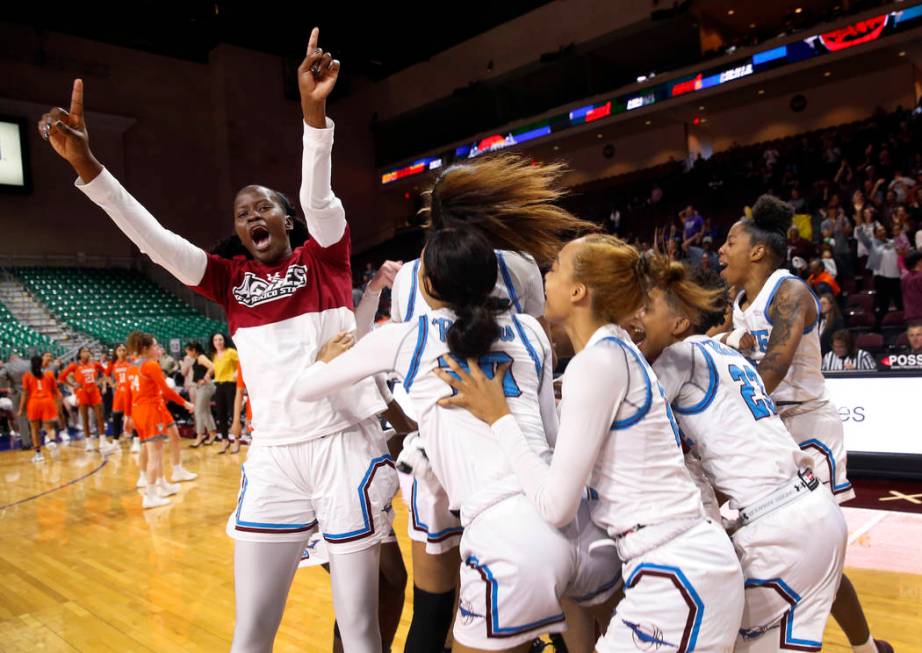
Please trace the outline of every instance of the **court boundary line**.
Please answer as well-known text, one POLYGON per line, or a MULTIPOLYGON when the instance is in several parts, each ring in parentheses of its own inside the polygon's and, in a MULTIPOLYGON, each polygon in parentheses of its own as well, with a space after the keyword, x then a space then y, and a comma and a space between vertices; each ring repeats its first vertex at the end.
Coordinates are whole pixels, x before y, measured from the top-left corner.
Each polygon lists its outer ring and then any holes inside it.
POLYGON ((102 461, 97 467, 83 475, 66 482, 58 486, 54 487, 35 495, 16 501, 4 505, 0 505, 0 511, 34 500, 68 487, 84 480, 90 477, 98 472, 108 464, 108 456, 105 456, 102 461))

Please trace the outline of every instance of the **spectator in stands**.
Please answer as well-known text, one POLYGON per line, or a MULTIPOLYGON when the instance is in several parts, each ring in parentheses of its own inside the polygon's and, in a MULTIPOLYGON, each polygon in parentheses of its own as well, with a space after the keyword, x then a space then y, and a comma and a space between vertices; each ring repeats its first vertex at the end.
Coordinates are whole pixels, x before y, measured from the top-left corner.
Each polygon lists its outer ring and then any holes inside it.
POLYGON ((822 371, 877 371, 877 365, 872 355, 867 351, 858 349, 852 332, 845 328, 834 333, 832 339, 832 350, 825 354, 822 360, 822 371))
POLYGON ((901 203, 906 201, 910 190, 916 185, 915 180, 904 175, 901 169, 896 169, 893 178, 887 188, 895 193, 897 201, 901 203))
POLYGON ((836 297, 840 296, 841 290, 835 279, 829 272, 821 259, 815 258, 810 263, 810 273, 807 279, 807 283, 813 290, 818 295, 831 293, 836 297))
POLYGON ((832 349, 832 338, 833 334, 845 328, 845 323, 837 302, 834 296, 828 293, 824 293, 819 297, 821 312, 818 327, 820 335, 821 353, 825 354, 832 349))
POLYGON ((821 248, 821 260, 827 272, 835 279, 838 275, 838 265, 835 259, 832 245, 824 244, 821 248))
POLYGON ((873 206, 865 205, 860 211, 856 211, 854 234, 855 238, 858 240, 857 253, 859 259, 863 259, 869 257, 869 250, 860 237, 864 235, 869 238, 873 237, 876 228, 882 226, 877 220, 877 215, 876 210, 873 206))
POLYGON ((922 320, 917 320, 909 323, 906 333, 909 346, 900 353, 911 354, 918 356, 922 356, 922 320))
POLYGON ((901 289, 904 308, 904 317, 908 321, 922 320, 922 251, 917 250, 908 254, 904 260, 906 271, 901 280, 901 289))
POLYGON ((795 257, 799 257, 805 260, 810 260, 816 257, 817 253, 815 246, 809 241, 800 236, 800 230, 796 227, 791 226, 788 232, 788 254, 787 261, 792 261, 795 257))
POLYGON ((690 204, 680 214, 680 219, 683 225, 682 251, 687 252, 689 247, 698 245, 704 234, 704 220, 690 204))
POLYGON ((806 205, 804 198, 802 197, 799 189, 796 186, 791 189, 789 203, 794 209, 795 213, 803 213, 806 205))
POLYGON ((891 303, 895 303, 898 310, 903 310, 902 295, 900 289, 900 270, 898 258, 893 239, 888 239, 886 229, 878 224, 874 231, 874 236, 869 238, 864 230, 856 230, 859 240, 865 247, 869 253, 866 269, 874 274, 875 301, 875 308, 877 323, 878 329, 885 313, 890 309, 891 303))

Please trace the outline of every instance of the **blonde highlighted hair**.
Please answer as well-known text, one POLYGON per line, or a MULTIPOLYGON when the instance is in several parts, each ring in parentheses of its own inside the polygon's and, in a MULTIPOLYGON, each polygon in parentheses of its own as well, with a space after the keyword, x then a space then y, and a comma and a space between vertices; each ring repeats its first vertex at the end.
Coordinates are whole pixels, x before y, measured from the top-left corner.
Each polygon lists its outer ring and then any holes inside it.
POLYGON ((505 153, 450 166, 437 179, 431 189, 424 194, 425 207, 420 212, 427 215, 427 227, 434 230, 465 225, 477 228, 485 234, 495 248, 530 254, 540 266, 549 266, 567 240, 584 233, 598 231, 598 225, 578 218, 556 203, 566 194, 560 180, 566 169, 562 163, 537 163, 518 155, 505 153))
POLYGON ((728 289, 716 273, 705 271, 692 271, 685 265, 661 255, 654 255, 647 258, 649 286, 658 288, 673 311, 689 320, 695 333, 705 333, 710 327, 723 323, 729 303, 728 289))
POLYGON ((603 234, 593 234, 583 238, 573 260, 575 280, 585 285, 591 293, 592 309, 596 316, 610 323, 618 323, 635 312, 643 306, 647 291, 647 276, 645 262, 638 250, 617 237, 603 234))

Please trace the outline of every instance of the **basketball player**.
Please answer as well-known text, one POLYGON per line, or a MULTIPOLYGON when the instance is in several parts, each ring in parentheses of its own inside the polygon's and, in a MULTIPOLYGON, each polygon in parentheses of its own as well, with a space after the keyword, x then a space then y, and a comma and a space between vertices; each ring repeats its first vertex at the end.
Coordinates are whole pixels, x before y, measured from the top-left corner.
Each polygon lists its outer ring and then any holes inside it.
POLYGON ((120 342, 115 349, 115 359, 111 361, 106 372, 114 381, 115 385, 113 396, 112 413, 113 437, 117 440, 127 435, 125 420, 128 386, 127 371, 130 364, 127 358, 127 347, 120 342))
POLYGON ((440 405, 464 407, 488 424, 531 502, 546 521, 562 525, 574 517, 587 485, 598 498, 592 505, 592 520, 612 537, 623 562, 625 593, 596 649, 600 653, 636 653, 638 648, 718 652, 731 651, 741 622, 743 607, 743 579, 738 559, 723 529, 705 518, 700 495, 685 466, 677 426, 656 376, 619 323, 630 319, 642 305, 649 279, 644 260, 634 248, 611 236, 593 235, 567 243, 545 278, 546 296, 545 314, 550 323, 562 325, 576 351, 564 378, 560 408, 560 427, 551 465, 533 451, 509 408, 502 386, 503 365, 490 377, 471 364, 468 372, 449 359, 453 374, 439 373, 459 394, 441 400, 440 405))
POLYGON ((363 382, 324 401, 305 404, 294 397, 296 372, 313 362, 320 344, 337 333, 355 328, 351 302, 350 240, 344 210, 330 186, 333 124, 326 116, 326 101, 336 82, 341 64, 317 47, 320 30, 314 29, 298 75, 303 121, 303 147, 301 202, 307 224, 299 219, 283 194, 262 186, 245 186, 234 199, 234 233, 211 255, 161 226, 95 158, 89 147, 83 111, 83 81, 75 81, 70 112, 55 108, 41 119, 38 130, 79 175, 78 187, 103 208, 138 247, 180 280, 226 308, 231 332, 247 375, 256 428, 243 471, 238 506, 228 520, 228 534, 235 539, 235 590, 237 605, 233 652, 271 651, 292 579, 311 531, 319 526, 329 546, 333 603, 347 652, 376 653, 382 650, 377 616, 379 542, 390 533, 390 500, 397 482, 390 456, 375 450, 373 442, 381 430, 375 415, 384 408, 373 381, 363 382))
POLYGON ((54 374, 50 371, 42 369, 42 357, 34 356, 30 359, 31 369, 22 376, 22 383, 23 391, 18 409, 18 416, 27 415, 29 423, 34 455, 31 462, 38 463, 45 462, 41 451, 42 443, 41 429, 43 425, 46 433, 51 434, 52 438, 48 448, 54 451, 53 437, 58 416, 56 397, 59 392, 54 374))
POLYGON ((135 428, 139 435, 143 447, 147 449, 146 484, 141 506, 145 509, 169 505, 168 497, 178 492, 178 485, 167 483, 163 470, 163 442, 168 439, 168 412, 164 402, 171 401, 192 410, 192 404, 185 400, 167 385, 159 360, 162 350, 154 337, 149 334, 136 332, 128 335, 139 355, 138 374, 132 377, 132 384, 129 388, 128 402, 135 428))
MULTIPOLYGON (((543 320, 544 306, 543 280, 536 260, 547 266, 562 245, 561 234, 594 230, 596 225, 577 219, 554 202, 561 197, 560 177, 563 171, 560 165, 536 165, 521 156, 506 154, 467 164, 453 165, 440 174, 430 191, 424 194, 426 205, 422 212, 428 217, 427 229, 431 232, 451 226, 471 226, 484 234, 496 250, 497 276, 493 296, 508 300, 513 311, 543 320)), ((462 530, 459 520, 448 509, 448 498, 437 482, 421 484, 411 474, 399 473, 402 494, 409 508, 408 528, 413 554, 414 602, 413 620, 408 634, 406 653, 428 653, 437 649, 448 633, 454 608, 458 563, 458 546, 462 530)), ((431 311, 421 289, 420 259, 405 263, 396 273, 393 283, 391 317, 394 322, 412 322, 431 311)), ((398 398, 405 396, 401 389, 394 390, 398 398)), ((413 418, 412 404, 405 408, 413 418)))
POLYGON ((839 584, 847 542, 847 525, 831 494, 812 476, 812 459, 793 442, 754 368, 739 352, 704 335, 713 325, 722 323, 728 304, 725 290, 713 281, 708 289, 688 278, 684 265, 656 257, 657 282, 642 313, 643 339, 639 346, 656 373, 674 410, 686 446, 701 463, 708 480, 740 515, 742 525, 731 535, 744 572, 746 605, 735 651, 777 651, 787 648, 820 650, 825 626, 839 584))
POLYGON ((508 302, 490 296, 496 283, 497 261, 492 245, 479 231, 468 227, 451 227, 429 233, 421 264, 423 293, 430 311, 411 322, 387 325, 362 338, 353 349, 333 360, 337 350, 351 346, 348 334, 333 341, 298 381, 300 395, 311 401, 375 373, 397 372, 420 418, 419 427, 431 468, 447 495, 449 509, 459 511, 464 530, 460 544, 462 558, 460 600, 454 627, 454 650, 526 651, 536 634, 563 631, 564 614, 559 601, 567 595, 587 605, 605 604, 618 587, 617 563, 611 550, 590 559, 585 547, 602 534, 590 525, 585 510, 582 523, 574 522, 575 515, 555 528, 544 522, 527 501, 487 428, 465 411, 443 410, 435 404, 448 388, 433 372, 454 356, 471 360, 492 376, 500 364, 511 363, 513 367, 504 371, 502 386, 535 456, 549 457, 548 435, 556 432, 550 345, 536 319, 508 311, 508 302))
POLYGON ((105 377, 106 369, 98 362, 91 359, 91 353, 88 347, 81 347, 78 353, 78 361, 73 362, 60 373, 58 381, 70 385, 73 389, 77 399, 77 403, 86 441, 85 449, 90 452, 96 448, 93 441, 97 438, 91 438, 89 412, 91 408, 94 414, 100 453, 114 453, 119 448, 107 439, 103 416, 102 397, 97 382, 98 377, 105 377))
MULTIPOLYGON (((785 425, 799 447, 812 456, 814 473, 827 485, 840 504, 854 497, 854 490, 847 478, 844 433, 837 409, 828 395, 821 369, 820 341, 817 326, 820 316, 819 302, 807 285, 782 267, 786 259, 786 234, 793 217, 793 207, 770 195, 762 195, 753 207, 751 217, 745 217, 734 224, 719 252, 723 279, 741 289, 734 302, 733 319, 734 330, 724 341, 734 347, 740 347, 740 339, 748 332, 754 339, 754 348, 741 352, 757 364, 759 374, 785 425)), ((855 589, 844 575, 831 613, 844 631, 856 653, 889 653, 893 648, 886 642, 873 640, 855 589)))

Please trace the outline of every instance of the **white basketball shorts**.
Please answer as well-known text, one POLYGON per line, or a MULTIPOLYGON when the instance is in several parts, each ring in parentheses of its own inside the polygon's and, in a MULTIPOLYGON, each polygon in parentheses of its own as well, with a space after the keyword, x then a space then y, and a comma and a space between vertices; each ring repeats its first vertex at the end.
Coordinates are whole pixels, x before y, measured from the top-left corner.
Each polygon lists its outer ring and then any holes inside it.
POLYGON ((560 604, 561 597, 569 597, 589 605, 604 602, 620 587, 619 561, 613 547, 603 547, 590 555, 588 550, 593 538, 605 538, 604 532, 592 525, 588 517, 588 509, 566 529, 556 529, 543 520, 525 495, 516 495, 503 500, 479 513, 466 528, 461 538, 460 551, 462 560, 460 598, 453 632, 455 640, 467 647, 484 650, 500 650, 514 647, 530 641, 540 634, 565 631, 564 614, 560 604))
POLYGON ((625 563, 623 570, 625 597, 618 605, 606 633, 596 644, 597 653, 636 653, 640 651, 667 651, 679 653, 728 653, 732 651, 742 617, 744 599, 742 575, 739 562, 726 532, 711 521, 702 519, 699 523, 663 544, 625 563))
POLYGON ((813 474, 828 487, 838 503, 843 503, 855 497, 855 492, 847 477, 847 455, 844 439, 844 430, 836 406, 831 402, 826 402, 815 409, 805 412, 800 412, 796 409, 782 413, 782 420, 794 439, 802 450, 810 454, 813 459, 813 474))
POLYGON ((459 546, 463 528, 458 517, 450 511, 448 498, 443 488, 433 483, 418 482, 412 474, 397 471, 401 493, 408 510, 408 534, 411 540, 425 544, 427 553, 431 555, 439 555, 459 546))
POLYGON ((735 651, 750 653, 787 650, 802 651, 819 651, 822 647, 824 629, 839 586, 847 543, 847 527, 842 512, 826 488, 821 485, 816 490, 758 519, 736 531, 732 539, 740 559, 745 581, 745 609, 735 651))
POLYGON ((243 465, 237 505, 227 522, 227 534, 234 539, 253 541, 307 541, 312 531, 318 527, 331 553, 346 553, 362 550, 383 541, 390 534, 393 517, 391 502, 398 486, 393 460, 381 444, 380 427, 376 418, 358 424, 343 432, 296 444, 276 446, 259 445, 256 438, 243 465))

